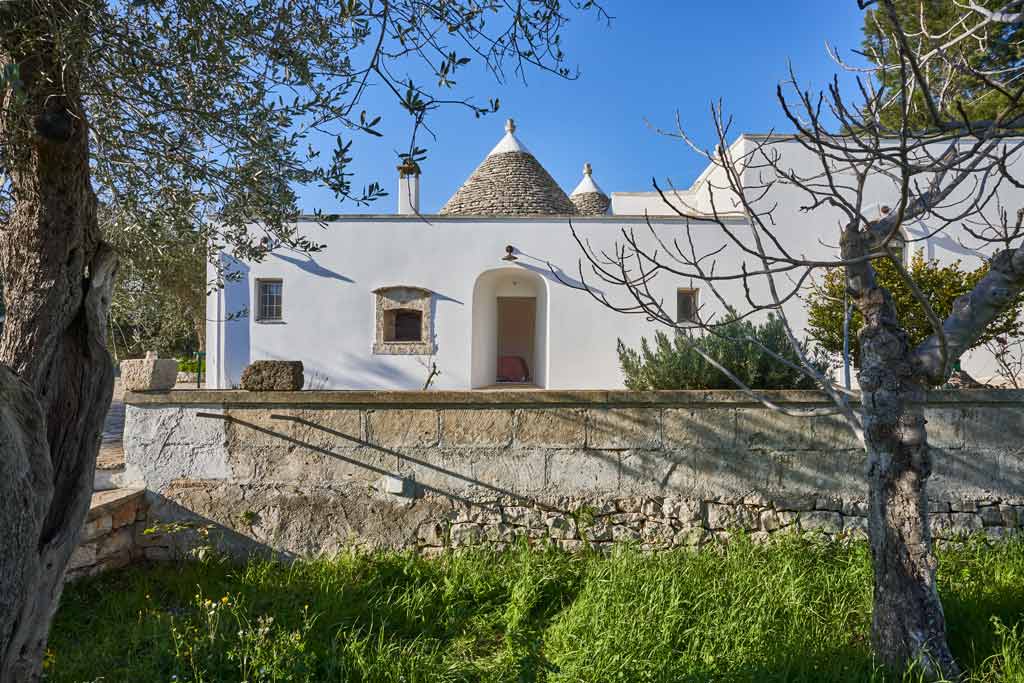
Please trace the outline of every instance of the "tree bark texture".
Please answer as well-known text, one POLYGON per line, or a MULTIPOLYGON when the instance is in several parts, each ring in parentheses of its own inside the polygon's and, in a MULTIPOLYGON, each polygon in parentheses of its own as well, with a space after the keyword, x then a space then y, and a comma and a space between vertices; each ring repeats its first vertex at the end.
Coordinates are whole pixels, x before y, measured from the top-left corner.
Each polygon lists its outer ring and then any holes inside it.
POLYGON ((935 580, 936 564, 928 522, 927 483, 933 469, 923 410, 927 389, 913 378, 908 335, 896 324, 895 310, 888 292, 878 287, 865 292, 858 303, 867 322, 860 336, 862 367, 859 377, 862 394, 865 440, 868 457, 869 511, 869 537, 873 560, 874 594, 871 642, 885 664, 899 671, 911 664, 919 666, 929 679, 945 678, 955 681, 960 672, 946 641, 945 619, 935 580))
POLYGON ((88 128, 73 64, 47 38, 55 25, 87 21, 80 14, 28 1, 14 0, 0 10, 0 62, 19 65, 21 103, 7 101, 0 123, 14 196, 13 212, 0 237, 0 262, 7 316, 0 344, 0 362, 21 379, 17 384, 4 374, 0 389, 2 415, 11 415, 21 404, 29 412, 18 422, 6 416, 8 427, 20 435, 1 446, 7 467, 20 467, 18 475, 0 477, 0 522, 21 519, 25 523, 3 536, 4 547, 0 561, 0 598, 4 611, 0 629, 0 682, 38 680, 50 624, 61 594, 66 565, 77 544, 91 497, 96 457, 113 387, 113 370, 104 337, 117 257, 100 238, 89 168, 88 128), (33 432, 34 416, 41 417, 42 433, 33 432))
MULTIPOLYGON (((926 393, 906 331, 900 326, 897 312, 889 292, 877 284, 873 268, 868 261, 847 267, 847 287, 865 322, 860 332, 861 368, 858 376, 861 392, 865 446, 868 458, 869 512, 869 539, 872 556, 874 583, 872 642, 876 654, 891 670, 902 671, 915 665, 931 680, 943 678, 954 680, 961 674, 947 643, 944 613, 935 584, 936 562, 928 523, 927 484, 933 468, 923 410, 926 393)), ((851 227, 843 234, 843 257, 852 258, 868 252, 868 235, 851 227)))

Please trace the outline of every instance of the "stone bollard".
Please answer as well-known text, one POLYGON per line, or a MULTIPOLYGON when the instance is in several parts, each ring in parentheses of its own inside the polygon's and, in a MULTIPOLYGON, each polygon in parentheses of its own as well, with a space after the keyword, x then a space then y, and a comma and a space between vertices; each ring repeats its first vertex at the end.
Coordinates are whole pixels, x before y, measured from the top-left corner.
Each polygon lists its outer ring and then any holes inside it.
POLYGON ((241 378, 241 388, 250 391, 297 391, 302 389, 304 382, 304 372, 303 363, 298 361, 262 360, 251 363, 243 372, 241 378))
POLYGON ((172 389, 176 383, 178 363, 176 359, 158 359, 156 352, 149 351, 144 359, 129 359, 121 362, 121 383, 126 391, 166 391, 172 389))

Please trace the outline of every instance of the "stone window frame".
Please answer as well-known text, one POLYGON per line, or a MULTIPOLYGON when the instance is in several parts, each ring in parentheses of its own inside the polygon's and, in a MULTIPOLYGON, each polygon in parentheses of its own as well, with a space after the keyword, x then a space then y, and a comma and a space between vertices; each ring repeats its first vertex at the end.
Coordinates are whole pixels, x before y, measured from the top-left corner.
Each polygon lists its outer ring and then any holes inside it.
POLYGON ((433 336, 433 291, 421 287, 401 285, 376 288, 373 292, 375 296, 375 339, 372 350, 375 355, 432 355, 435 350, 433 336), (393 310, 409 310, 421 313, 421 341, 386 341, 384 325, 386 312, 393 310))

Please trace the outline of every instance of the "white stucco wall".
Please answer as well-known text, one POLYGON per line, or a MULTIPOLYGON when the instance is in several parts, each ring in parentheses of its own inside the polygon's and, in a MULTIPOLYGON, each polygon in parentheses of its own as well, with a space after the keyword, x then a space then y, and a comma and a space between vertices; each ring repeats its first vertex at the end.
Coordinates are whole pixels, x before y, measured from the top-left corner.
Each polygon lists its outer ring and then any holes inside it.
MULTIPOLYGON (((245 364, 258 359, 291 359, 304 361, 307 386, 343 389, 381 388, 420 389, 428 373, 425 356, 373 355, 375 289, 395 285, 423 287, 434 292, 435 361, 441 372, 433 388, 470 388, 484 384, 479 373, 474 381, 474 291, 479 281, 486 283, 486 293, 478 298, 477 348, 495 344, 493 333, 493 297, 513 294, 508 276, 493 281, 485 275, 497 270, 506 276, 520 271, 527 286, 538 294, 536 353, 544 349, 545 362, 532 370, 538 383, 549 388, 621 388, 622 380, 616 350, 617 337, 635 347, 643 335, 652 336, 656 327, 641 316, 625 316, 603 307, 586 294, 561 284, 548 268, 548 262, 568 279, 578 280, 579 249, 570 232, 569 219, 474 219, 430 216, 425 220, 401 217, 350 217, 322 228, 314 223, 300 223, 300 229, 328 248, 308 256, 283 250, 267 256, 263 262, 240 265, 240 278, 209 297, 208 318, 215 322, 246 306, 255 312, 255 282, 265 277, 283 280, 283 323, 261 323, 252 315, 225 323, 209 322, 208 380, 211 388, 236 386, 245 364), (515 247, 518 260, 511 263, 502 260, 508 243, 515 247)), ((623 225, 642 223, 603 217, 572 219, 581 235, 610 248, 623 225)), ((670 310, 674 311, 675 280, 659 283, 670 310)), ((683 223, 668 218, 657 223, 660 230, 681 232, 683 223)), ((598 283, 611 299, 625 302, 624 294, 598 283)))
MULTIPOLYGON (((208 297, 208 380, 211 387, 235 386, 245 365, 257 359, 296 359, 305 363, 307 387, 350 389, 374 388, 421 389, 431 361, 440 369, 434 388, 471 388, 487 384, 483 379, 493 374, 494 319, 493 300, 517 271, 538 295, 537 349, 544 351, 544 363, 532 372, 540 385, 553 389, 619 388, 623 384, 616 351, 617 337, 635 347, 642 336, 652 337, 657 326, 639 315, 627 316, 607 309, 586 294, 563 285, 550 271, 549 264, 567 279, 578 280, 579 246, 571 236, 568 217, 504 218, 353 216, 328 224, 300 223, 301 230, 328 248, 311 256, 281 250, 254 264, 236 264, 241 278, 208 297), (375 289, 398 284, 433 290, 435 357, 373 355, 375 289), (259 323, 253 315, 221 323, 241 309, 254 310, 255 281, 263 277, 283 280, 284 322, 259 323), (515 247, 518 260, 511 263, 502 260, 508 243, 515 247)), ((635 229, 641 244, 655 248, 644 213, 651 216, 650 225, 668 246, 677 237, 686 245, 688 230, 699 253, 711 254, 728 241, 717 225, 676 218, 656 193, 612 193, 612 216, 571 218, 581 238, 612 254, 623 229, 635 229)), ((767 200, 775 204, 774 234, 793 255, 825 259, 837 258, 841 213, 826 207, 806 214, 807 196, 794 186, 777 185, 767 200)), ((963 246, 959 229, 925 238, 936 225, 908 224, 909 248, 946 263, 961 259, 965 268, 977 268, 983 254, 963 246)), ((699 287, 704 317, 722 308, 705 284, 665 272, 653 281, 652 292, 664 298, 666 310, 675 315, 675 290, 680 287, 699 287)), ((694 212, 711 212, 710 188, 726 185, 720 168, 704 172, 691 188, 680 189, 677 199, 694 212)), ((782 138, 771 144, 782 156, 782 166, 804 176, 818 171, 817 159, 795 142, 782 138)), ((881 175, 870 180, 866 189, 866 205, 893 205, 899 192, 881 175)), ((992 359, 983 349, 965 355, 964 369, 982 380, 995 375, 992 359)), ((755 268, 752 257, 733 245, 716 254, 717 272, 734 271, 742 259, 755 268)), ((616 304, 631 304, 624 290, 598 281, 587 269, 587 279, 616 304)), ((1024 191, 1004 185, 999 192, 1000 202, 1012 211, 1024 205, 1024 191)), ((738 280, 718 285, 724 299, 743 307, 746 293, 738 280)), ((807 319, 802 300, 794 299, 786 307, 787 314, 801 335, 807 319)), ((740 137, 731 148, 737 158, 759 141, 756 137, 740 137)), ((736 215, 733 199, 719 191, 714 204, 720 211, 736 215)), ((732 217, 727 225, 741 240, 748 229, 742 218, 732 217)), ((750 292, 756 302, 768 302, 764 281, 750 292)), ((764 169, 747 172, 749 185, 764 183, 764 169)))

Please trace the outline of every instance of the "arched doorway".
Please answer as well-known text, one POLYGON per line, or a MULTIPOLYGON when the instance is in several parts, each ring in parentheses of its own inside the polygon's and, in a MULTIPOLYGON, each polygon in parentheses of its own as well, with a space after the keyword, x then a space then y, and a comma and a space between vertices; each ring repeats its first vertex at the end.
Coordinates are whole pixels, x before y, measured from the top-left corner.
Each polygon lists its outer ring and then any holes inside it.
POLYGON ((479 276, 474 286, 472 316, 471 381, 473 388, 500 386, 530 385, 542 388, 546 386, 548 373, 547 342, 548 293, 546 280, 538 275, 521 268, 510 267, 487 271, 479 276))

